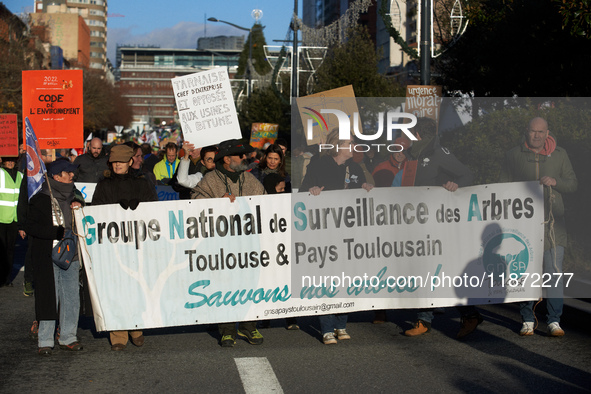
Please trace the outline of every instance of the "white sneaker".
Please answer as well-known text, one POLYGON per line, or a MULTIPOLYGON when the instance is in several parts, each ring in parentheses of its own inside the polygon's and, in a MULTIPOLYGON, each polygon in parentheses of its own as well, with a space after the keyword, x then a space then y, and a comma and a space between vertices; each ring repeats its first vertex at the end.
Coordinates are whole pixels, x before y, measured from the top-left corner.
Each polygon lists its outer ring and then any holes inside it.
POLYGON ((560 326, 558 322, 554 322, 548 325, 548 331, 550 336, 556 337, 560 337, 565 335, 565 333, 560 326))
POLYGON ((332 344, 336 344, 337 342, 336 337, 335 339, 334 333, 330 332, 329 333, 325 333, 323 336, 323 343, 326 345, 332 344))
POLYGON ((341 340, 347 340, 351 339, 350 335, 346 332, 346 329, 335 329, 335 333, 338 339, 341 340))
POLYGON ((522 336, 529 336, 534 335, 534 323, 532 322, 524 322, 521 329, 519 333, 521 337, 522 336))

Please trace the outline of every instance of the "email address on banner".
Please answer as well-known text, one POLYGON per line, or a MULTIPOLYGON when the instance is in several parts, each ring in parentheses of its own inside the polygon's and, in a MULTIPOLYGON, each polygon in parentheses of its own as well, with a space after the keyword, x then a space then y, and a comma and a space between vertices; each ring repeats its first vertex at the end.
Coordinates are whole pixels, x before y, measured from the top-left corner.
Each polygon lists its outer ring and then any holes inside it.
POLYGON ((281 308, 266 309, 264 312, 264 316, 275 315, 282 315, 290 313, 307 312, 315 312, 320 311, 325 312, 338 309, 351 308, 355 306, 355 302, 341 302, 337 303, 324 303, 316 305, 301 306, 296 306, 281 308))

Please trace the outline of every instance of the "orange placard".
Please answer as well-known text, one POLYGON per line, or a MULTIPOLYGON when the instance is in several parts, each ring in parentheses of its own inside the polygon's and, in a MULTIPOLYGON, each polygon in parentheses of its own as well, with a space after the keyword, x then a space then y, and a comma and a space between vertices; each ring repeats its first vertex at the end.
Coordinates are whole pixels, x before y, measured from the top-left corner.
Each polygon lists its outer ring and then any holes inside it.
POLYGON ((18 156, 19 152, 18 145, 18 135, 17 114, 0 114, 0 156, 9 156, 14 157, 18 156))
POLYGON ((278 124, 260 123, 252 123, 250 145, 255 148, 263 149, 264 145, 267 143, 273 143, 277 139, 278 131, 278 124))
MULTIPOLYGON (((28 117, 35 132, 41 149, 79 148, 83 146, 83 70, 43 70, 39 71, 22 71, 22 105, 23 117, 28 117)), ((23 124, 23 137, 25 132, 23 124)))

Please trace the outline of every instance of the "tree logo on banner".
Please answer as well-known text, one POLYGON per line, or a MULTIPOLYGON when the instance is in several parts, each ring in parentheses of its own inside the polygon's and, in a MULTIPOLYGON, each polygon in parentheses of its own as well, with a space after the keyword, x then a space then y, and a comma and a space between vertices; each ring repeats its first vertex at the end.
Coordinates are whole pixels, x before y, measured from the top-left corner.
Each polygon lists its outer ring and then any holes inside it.
POLYGON ((513 274, 518 277, 522 274, 526 272, 532 255, 530 251, 529 241, 520 233, 507 230, 493 236, 484 246, 482 258, 483 266, 487 273, 493 274, 495 278, 499 278, 504 277, 506 281, 513 274))

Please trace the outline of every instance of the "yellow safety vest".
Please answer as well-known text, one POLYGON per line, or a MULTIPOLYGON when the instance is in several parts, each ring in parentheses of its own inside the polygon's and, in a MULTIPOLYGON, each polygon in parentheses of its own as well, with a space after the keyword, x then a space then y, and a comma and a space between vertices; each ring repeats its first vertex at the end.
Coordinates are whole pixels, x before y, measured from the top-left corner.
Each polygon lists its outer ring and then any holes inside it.
POLYGON ((20 172, 17 172, 16 182, 14 181, 8 172, 4 168, 0 168, 0 223, 8 224, 17 221, 17 207, 21 182, 22 182, 23 176, 20 172))

